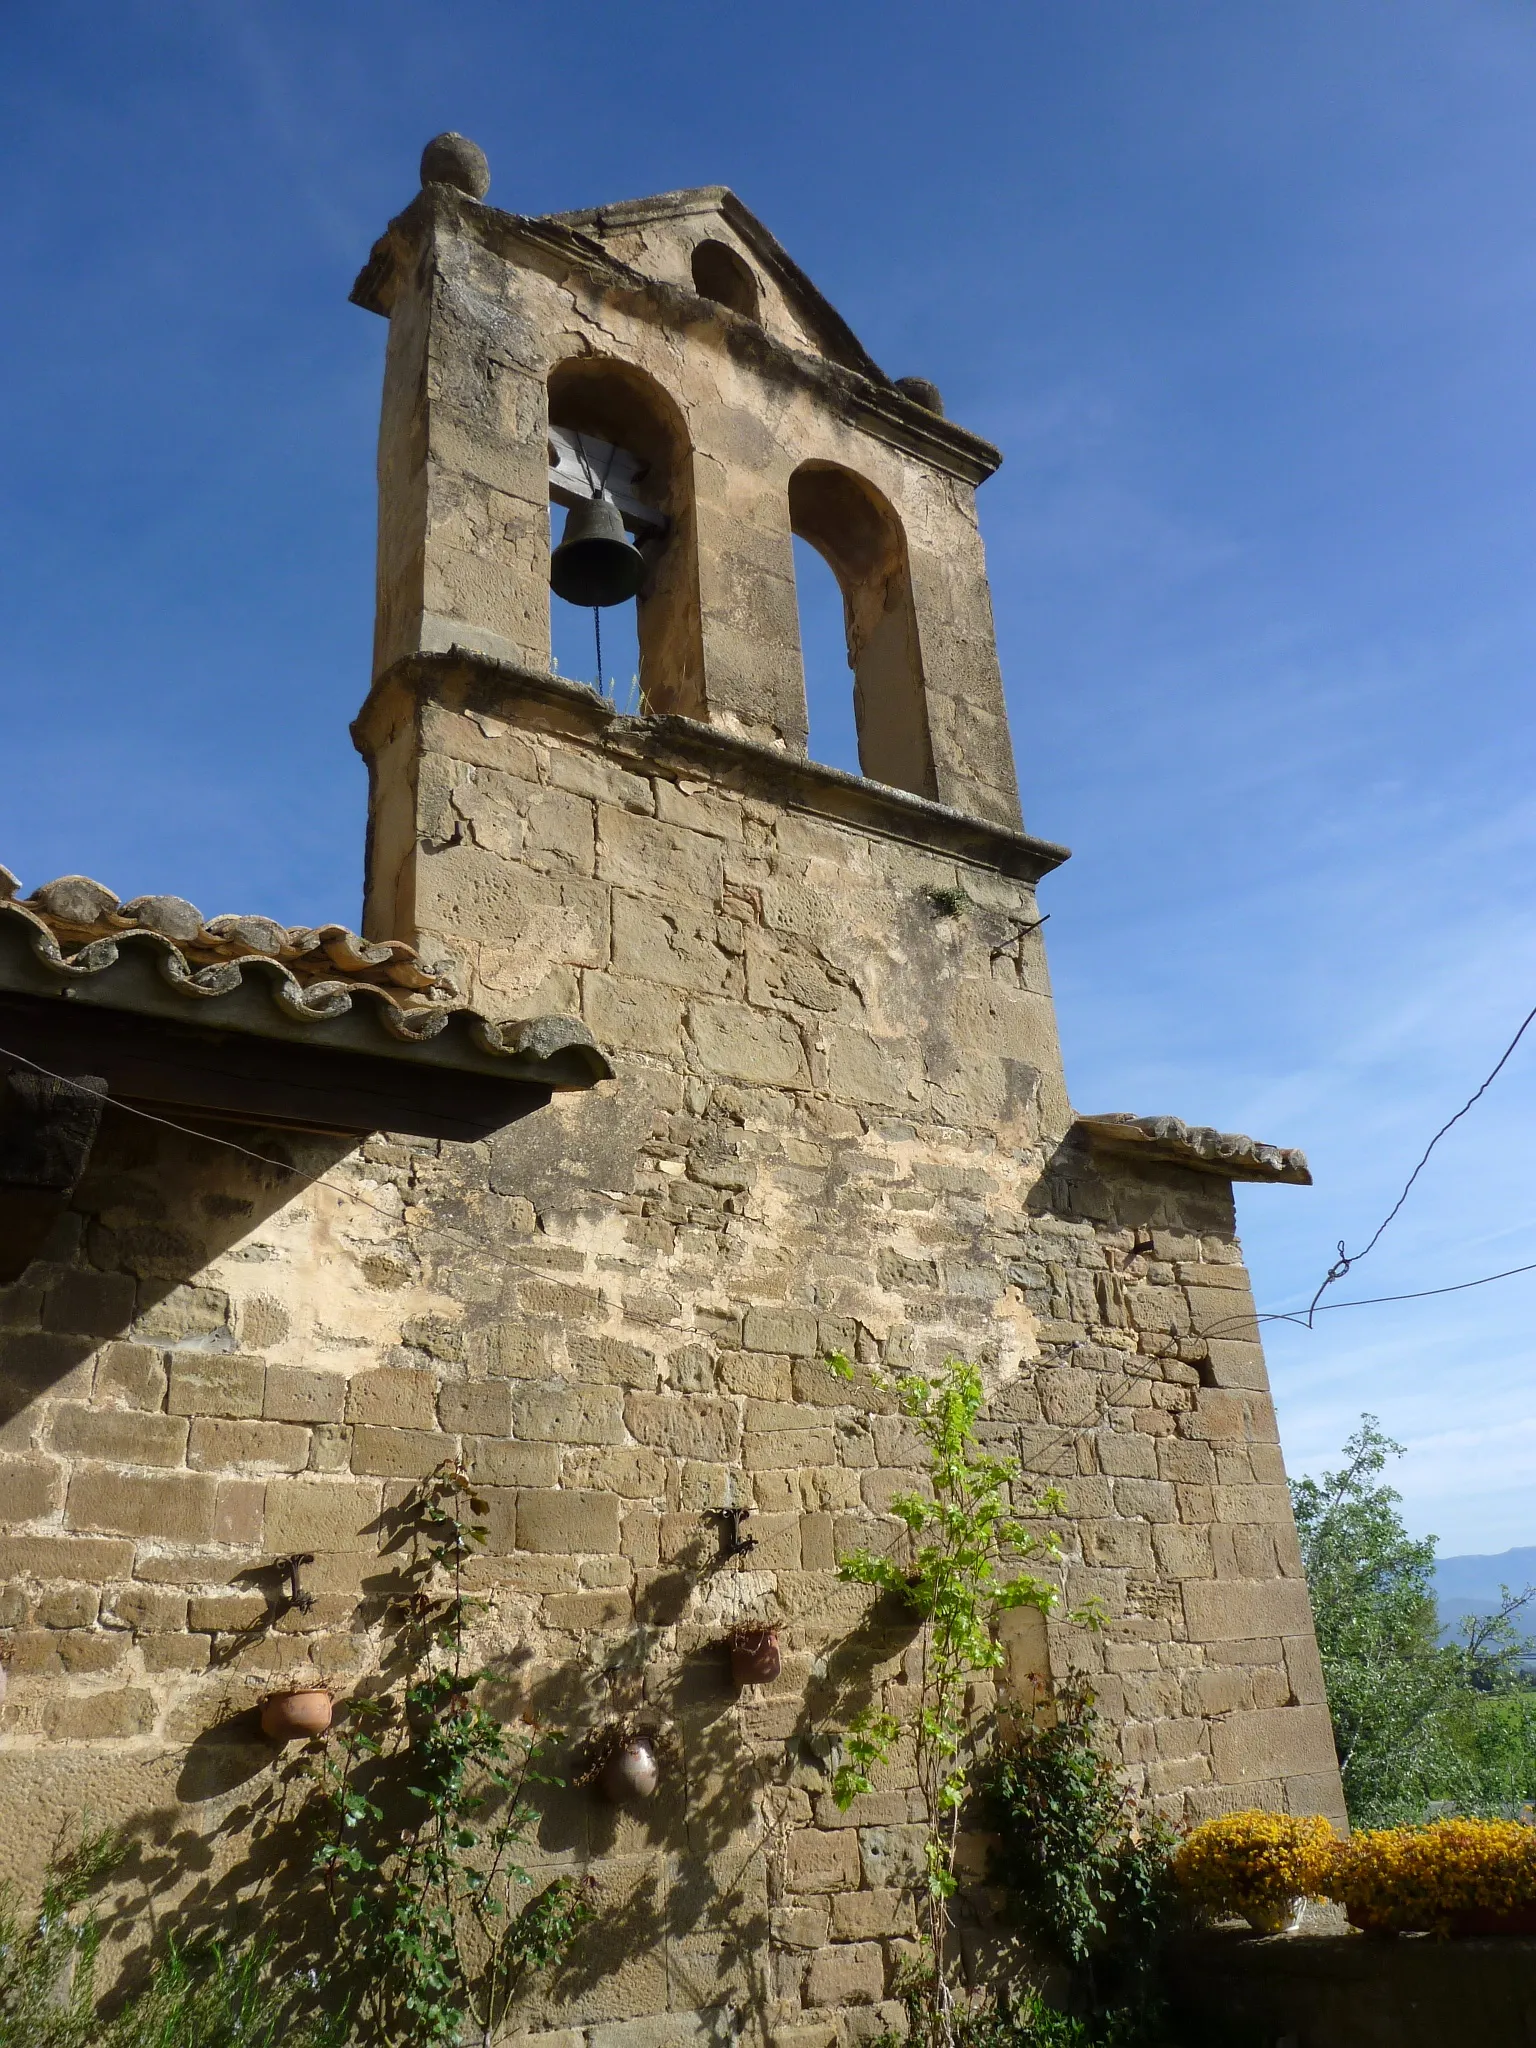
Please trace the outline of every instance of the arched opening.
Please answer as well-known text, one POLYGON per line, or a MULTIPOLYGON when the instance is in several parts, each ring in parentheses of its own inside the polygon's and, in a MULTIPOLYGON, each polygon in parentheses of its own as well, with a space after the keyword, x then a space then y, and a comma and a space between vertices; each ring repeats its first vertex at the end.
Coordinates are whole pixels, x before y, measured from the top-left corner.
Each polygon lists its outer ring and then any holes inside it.
POLYGON ((894 510, 883 496, 858 475, 831 463, 805 462, 790 478, 789 499, 792 533, 815 549, 830 566, 842 593, 847 661, 854 673, 853 712, 860 768, 867 777, 928 797, 938 795, 905 535, 894 510))
POLYGON ((796 536, 793 541, 794 576, 808 723, 807 751, 811 760, 856 774, 861 772, 842 589, 829 563, 809 542, 796 536))
POLYGON ((760 298, 758 282, 751 268, 735 250, 719 240, 704 240, 692 251, 691 270, 695 288, 700 295, 711 299, 737 313, 754 319, 758 317, 760 298))
MULTIPOLYGON (((552 479, 560 456, 574 459, 586 484, 607 484, 648 564, 637 598, 605 609, 601 616, 603 686, 613 677, 619 708, 672 712, 696 718, 704 717, 703 665, 690 447, 682 414, 670 396, 644 372, 609 358, 582 355, 556 365, 549 377, 549 418, 552 434, 552 479)), ((593 613, 566 604, 551 592, 551 642, 560 671, 584 682, 595 673, 593 613)), ((558 542, 564 519, 554 515, 551 538, 558 542)))

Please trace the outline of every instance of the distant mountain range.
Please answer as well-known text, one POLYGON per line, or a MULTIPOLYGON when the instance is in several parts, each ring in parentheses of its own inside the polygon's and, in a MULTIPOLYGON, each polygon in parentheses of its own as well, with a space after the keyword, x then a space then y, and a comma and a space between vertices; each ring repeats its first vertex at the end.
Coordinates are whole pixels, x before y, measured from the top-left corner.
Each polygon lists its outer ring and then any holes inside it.
MULTIPOLYGON (((1460 1624, 1466 1616, 1492 1614, 1501 1603, 1502 1586, 1517 1594, 1536 1581, 1536 1545, 1487 1556, 1473 1555, 1439 1558, 1435 1566, 1434 1585, 1443 1641, 1459 1641, 1460 1624)), ((1525 1634, 1536 1636, 1536 1600, 1515 1625, 1525 1634)))

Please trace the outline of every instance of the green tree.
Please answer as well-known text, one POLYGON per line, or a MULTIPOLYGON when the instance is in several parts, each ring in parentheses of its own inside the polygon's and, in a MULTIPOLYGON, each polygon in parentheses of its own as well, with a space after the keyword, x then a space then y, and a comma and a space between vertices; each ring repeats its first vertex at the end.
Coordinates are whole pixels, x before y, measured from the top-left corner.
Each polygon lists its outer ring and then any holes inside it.
POLYGON ((1369 1414, 1344 1447, 1344 1466, 1292 1484, 1292 1493, 1350 1819, 1371 1824, 1418 1817, 1452 1768, 1442 1716, 1460 1690, 1455 1654, 1441 1648, 1432 1582, 1436 1540, 1410 1538, 1399 1514, 1400 1495, 1381 1478, 1388 1460, 1404 1449, 1383 1434, 1369 1414))
POLYGON ((1526 1646, 1513 1625, 1533 1594, 1505 1595, 1498 1613, 1465 1626, 1460 1645, 1442 1645, 1433 1586, 1436 1540, 1411 1538, 1400 1515, 1400 1495, 1382 1479, 1388 1460, 1404 1452, 1368 1414, 1345 1446, 1340 1469, 1292 1483, 1292 1493, 1349 1814, 1354 1824, 1379 1825, 1423 1819, 1432 1801, 1475 1812, 1517 1805, 1536 1792, 1536 1752, 1528 1748, 1536 1717, 1523 1708, 1520 1662, 1526 1646))

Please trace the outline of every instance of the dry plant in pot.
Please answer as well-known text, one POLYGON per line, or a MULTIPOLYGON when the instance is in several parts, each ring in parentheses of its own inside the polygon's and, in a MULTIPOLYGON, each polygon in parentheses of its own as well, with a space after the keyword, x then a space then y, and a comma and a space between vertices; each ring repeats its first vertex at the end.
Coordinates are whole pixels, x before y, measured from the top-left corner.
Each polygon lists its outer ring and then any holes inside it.
POLYGON ((732 1630, 729 1639, 732 1680, 738 1688, 753 1684, 767 1684, 778 1678, 782 1669, 782 1656, 778 1624, 766 1622, 741 1622, 732 1630))

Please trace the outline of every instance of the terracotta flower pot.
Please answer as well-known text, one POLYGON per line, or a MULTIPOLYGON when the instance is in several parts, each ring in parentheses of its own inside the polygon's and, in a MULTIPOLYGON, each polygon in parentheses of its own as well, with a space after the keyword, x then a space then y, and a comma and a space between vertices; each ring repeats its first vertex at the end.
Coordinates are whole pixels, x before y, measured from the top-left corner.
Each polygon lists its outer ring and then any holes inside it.
POLYGON ((309 1739, 325 1733, 331 1724, 333 1713, 333 1696, 326 1688, 303 1688, 271 1696, 263 1702, 260 1715, 262 1731, 271 1739, 281 1742, 297 1739, 309 1739))
POLYGON ((653 1748, 647 1740, 636 1737, 614 1750, 605 1761, 599 1775, 599 1784, 604 1794, 612 1803, 619 1804, 648 1799, 654 1795, 659 1781, 659 1768, 653 1748))
POLYGON ((1350 1925, 1363 1934, 1383 1938, 1395 1938, 1401 1930, 1359 1906, 1352 1904, 1346 1906, 1346 1917, 1350 1925))
POLYGON ((731 1665, 733 1682, 739 1687, 770 1683, 779 1676, 782 1668, 782 1657, 777 1628, 739 1631, 731 1640, 731 1665))
POLYGON ((1484 1908, 1470 1908, 1459 1911, 1452 1916, 1450 1932, 1457 1937, 1508 1936, 1530 1936, 1536 1933, 1536 1906, 1527 1905, 1502 1911, 1484 1908))

